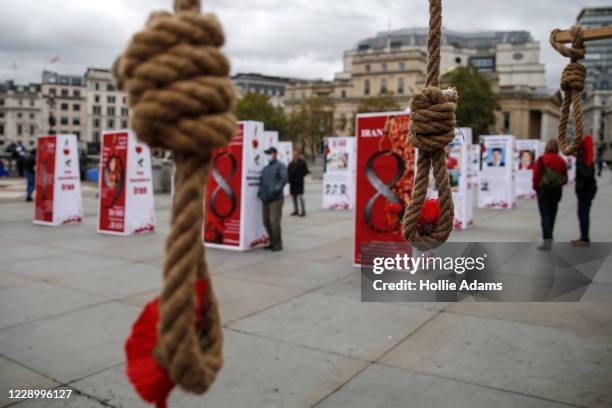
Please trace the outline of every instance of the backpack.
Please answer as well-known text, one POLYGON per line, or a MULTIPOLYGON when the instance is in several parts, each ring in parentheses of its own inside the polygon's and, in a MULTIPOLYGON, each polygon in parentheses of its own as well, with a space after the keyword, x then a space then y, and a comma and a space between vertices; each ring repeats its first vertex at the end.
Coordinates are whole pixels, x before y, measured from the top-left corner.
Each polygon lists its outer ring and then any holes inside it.
POLYGON ((539 188, 544 190, 548 190, 561 189, 565 185, 566 181, 566 176, 551 169, 547 167, 545 167, 542 158, 540 158, 540 165, 542 169, 542 176, 539 183, 539 188))

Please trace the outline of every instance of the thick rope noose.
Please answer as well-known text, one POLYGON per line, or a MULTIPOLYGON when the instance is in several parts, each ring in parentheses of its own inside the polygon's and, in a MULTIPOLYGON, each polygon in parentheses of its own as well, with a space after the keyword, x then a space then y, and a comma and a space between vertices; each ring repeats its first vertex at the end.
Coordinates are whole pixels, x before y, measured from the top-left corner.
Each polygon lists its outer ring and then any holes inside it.
POLYGON ((153 148, 173 150, 176 165, 175 188, 172 210, 171 230, 167 239, 163 289, 160 298, 159 338, 155 355, 160 364, 168 371, 171 379, 185 390, 194 393, 204 393, 213 382, 222 365, 222 335, 216 299, 213 292, 201 241, 203 210, 203 190, 208 177, 212 150, 227 144, 235 133, 235 119, 231 112, 235 93, 229 79, 229 62, 219 49, 225 41, 220 23, 214 16, 200 14, 200 0, 175 0, 175 14, 156 12, 151 15, 144 30, 135 35, 124 54, 118 59, 113 68, 119 86, 127 91, 133 114, 132 125, 139 139, 153 148), (196 280, 207 280, 207 289, 202 316, 195 316, 196 304, 194 285, 196 280))
POLYGON ((557 33, 561 32, 558 28, 551 32, 550 39, 550 43, 555 50, 565 57, 570 58, 570 62, 564 69, 561 78, 561 88, 564 93, 561 109, 561 115, 559 126, 558 140, 562 152, 567 155, 578 155, 583 137, 583 123, 581 101, 581 93, 584 87, 587 72, 586 67, 577 61, 585 58, 586 49, 583 43, 583 31, 581 25, 573 25, 570 30, 570 34, 572 38, 572 44, 570 48, 555 40, 557 33), (567 129, 570 111, 573 104, 574 130, 574 135, 569 146, 567 139, 567 129))
POLYGON ((414 246, 422 250, 435 248, 445 242, 453 229, 454 209, 445 156, 445 147, 453 140, 456 123, 455 114, 458 98, 455 88, 443 90, 439 89, 441 30, 442 32, 442 0, 430 0, 430 14, 428 40, 427 79, 425 88, 416 91, 410 102, 411 114, 409 129, 409 141, 419 149, 415 181, 411 200, 403 219, 403 228, 404 238, 414 246), (429 180, 429 173, 432 166, 440 204, 440 215, 435 229, 430 235, 421 235, 416 227, 426 196, 429 180))

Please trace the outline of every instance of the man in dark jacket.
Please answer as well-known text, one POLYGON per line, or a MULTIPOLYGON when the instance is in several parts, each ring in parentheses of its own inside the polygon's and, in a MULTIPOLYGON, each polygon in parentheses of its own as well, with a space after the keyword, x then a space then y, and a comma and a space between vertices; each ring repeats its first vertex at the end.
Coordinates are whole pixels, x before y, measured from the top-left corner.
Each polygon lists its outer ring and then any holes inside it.
POLYGON ((263 169, 261 179, 258 196, 263 203, 263 221, 271 243, 265 248, 274 251, 278 251, 282 250, 281 226, 282 208, 284 203, 284 196, 283 189, 287 181, 287 171, 285 165, 277 159, 278 152, 276 148, 271 147, 264 152, 268 158, 268 165, 263 169))
POLYGON ((35 178, 36 156, 36 148, 33 148, 30 153, 25 156, 23 164, 25 176, 27 181, 26 194, 26 201, 33 201, 32 194, 35 188, 35 178))
POLYGON ((294 216, 298 215, 303 217, 306 215, 305 208, 305 204, 303 196, 304 192, 304 179, 306 175, 310 173, 306 162, 301 157, 300 150, 295 150, 293 154, 293 158, 288 167, 288 173, 290 188, 290 193, 293 199, 293 206, 294 210, 291 215, 294 216), (301 206, 301 212, 300 209, 300 204, 301 206))
POLYGON ((575 190, 578 201, 577 211, 578 215, 580 230, 580 238, 576 240, 570 241, 571 245, 581 247, 590 245, 589 229, 590 225, 590 212, 592 203, 597 191, 597 185, 595 177, 594 160, 594 149, 592 136, 586 135, 583 139, 576 163, 576 169, 575 190))

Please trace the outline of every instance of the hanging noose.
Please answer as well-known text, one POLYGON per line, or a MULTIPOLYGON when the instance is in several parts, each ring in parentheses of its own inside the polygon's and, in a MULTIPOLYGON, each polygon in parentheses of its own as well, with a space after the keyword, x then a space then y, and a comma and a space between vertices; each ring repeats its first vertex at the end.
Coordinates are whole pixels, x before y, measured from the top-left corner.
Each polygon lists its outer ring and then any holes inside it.
POLYGON ((233 87, 229 79, 229 62, 219 49, 225 41, 221 26, 214 16, 200 14, 200 0, 175 0, 175 14, 156 12, 151 15, 144 30, 134 36, 126 51, 115 63, 114 70, 119 86, 128 92, 133 115, 132 124, 139 140, 154 148, 172 150, 176 166, 175 191, 173 199, 171 229, 166 242, 166 255, 164 265, 164 283, 160 299, 159 337, 155 353, 156 359, 168 372, 172 381, 188 392, 204 393, 213 382, 222 365, 222 335, 216 299, 213 292, 201 242, 201 233, 203 214, 203 191, 209 175, 212 151, 229 143, 235 131, 235 119, 231 111, 234 98, 233 87), (195 316, 196 296, 193 286, 197 279, 207 282, 202 316, 195 316))
POLYGON ((439 89, 441 32, 442 26, 442 0, 430 0, 430 14, 428 40, 427 79, 425 88, 417 90, 412 97, 410 104, 411 112, 409 131, 409 139, 411 144, 419 149, 416 174, 412 197, 403 219, 403 228, 404 238, 414 246, 422 250, 431 249, 437 247, 447 240, 453 228, 454 208, 445 157, 445 148, 454 138, 456 122, 455 115, 458 98, 458 94, 454 88, 443 90, 439 89), (440 215, 435 229, 429 235, 421 235, 416 227, 426 197, 429 180, 429 172, 432 167, 440 204, 440 215))
POLYGON ((556 35, 562 30, 556 29, 552 31, 549 39, 551 46, 563 56, 570 58, 570 62, 564 69, 561 78, 560 86, 564 94, 561 109, 561 115, 559 124, 558 141, 562 152, 566 155, 578 155, 582 141, 583 135, 583 123, 581 101, 581 93, 584 88, 584 84, 587 72, 586 67, 577 61, 585 58, 586 49, 583 43, 583 30, 581 26, 577 24, 571 27, 570 32, 572 43, 571 47, 566 47, 560 42, 555 41, 556 35), (567 136, 567 129, 571 105, 573 106, 574 126, 574 134, 570 145, 568 145, 567 136))

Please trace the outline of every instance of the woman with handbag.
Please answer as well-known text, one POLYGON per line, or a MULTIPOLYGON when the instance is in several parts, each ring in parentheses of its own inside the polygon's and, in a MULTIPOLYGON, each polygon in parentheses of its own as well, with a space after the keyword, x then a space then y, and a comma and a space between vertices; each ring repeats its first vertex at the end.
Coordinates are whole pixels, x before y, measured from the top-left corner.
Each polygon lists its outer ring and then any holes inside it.
POLYGON ((561 201, 563 187, 567 182, 567 166, 565 161, 559 154, 559 146, 557 140, 553 139, 548 141, 545 148, 545 153, 535 163, 533 174, 533 188, 537 193, 537 201, 540 214, 543 239, 543 244, 537 248, 546 251, 550 251, 552 247, 554 226, 559 202, 561 201))

